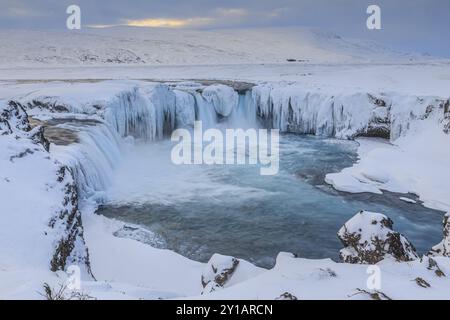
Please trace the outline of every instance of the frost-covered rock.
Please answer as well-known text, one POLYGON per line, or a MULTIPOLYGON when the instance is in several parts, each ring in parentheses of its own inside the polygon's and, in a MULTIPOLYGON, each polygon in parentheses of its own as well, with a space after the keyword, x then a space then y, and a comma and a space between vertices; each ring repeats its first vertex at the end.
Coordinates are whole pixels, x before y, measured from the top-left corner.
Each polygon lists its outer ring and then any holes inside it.
POLYGON ((233 257, 219 255, 215 254, 210 260, 205 268, 201 278, 203 289, 202 294, 209 293, 215 291, 224 287, 230 279, 237 268, 239 264, 239 260, 233 257))
POLYGON ((415 248, 403 235, 393 230, 393 221, 384 215, 366 211, 361 211, 346 223, 338 232, 338 236, 345 248, 340 251, 340 256, 343 261, 347 263, 360 264, 375 264, 386 258, 392 258, 398 261, 411 261, 418 258, 415 248))
POLYGON ((202 272, 201 280, 203 288, 202 295, 211 293, 233 285, 237 283, 240 283, 250 279, 260 274, 266 270, 255 266, 247 261, 228 256, 216 254, 211 257, 211 258, 202 272))
POLYGON ((50 143, 45 136, 44 132, 44 128, 43 126, 39 126, 34 128, 30 131, 30 139, 36 143, 42 145, 46 151, 49 151, 50 147, 50 143))
POLYGON ((390 117, 390 105, 386 102, 386 98, 378 98, 374 96, 369 94, 369 98, 372 103, 376 106, 372 111, 372 115, 368 125, 365 131, 359 134, 360 136, 377 137, 381 138, 390 139, 391 128, 390 117))
POLYGON ((450 99, 443 104, 444 112, 444 121, 443 119, 444 125, 444 132, 448 134, 449 132, 450 134, 450 99))
POLYGON ((40 145, 44 147, 45 151, 49 151, 49 141, 45 138, 44 133, 44 126, 39 126, 32 128, 29 121, 27 112, 26 112, 24 107, 20 103, 13 101, 9 101, 7 105, 3 109, 0 113, 0 135, 6 135, 10 134, 15 133, 17 138, 23 138, 30 139, 34 143, 40 145))
POLYGON ((443 225, 444 226, 443 233, 444 237, 441 243, 433 247, 429 253, 430 256, 441 256, 450 257, 450 212, 444 216, 443 225))
POLYGON ((238 105, 239 97, 238 93, 232 88, 228 86, 220 84, 208 86, 204 89, 202 94, 205 99, 209 102, 213 104, 216 113, 224 117, 228 117, 231 113, 238 105))
POLYGON ((27 132, 31 130, 28 120, 28 116, 23 106, 15 101, 9 101, 6 107, 1 111, 0 116, 0 134, 11 134, 14 130, 18 130, 27 132))
POLYGON ((278 297, 273 300, 286 301, 294 301, 299 299, 294 295, 288 292, 285 292, 278 297))
POLYGON ((62 165, 57 176, 57 181, 63 185, 64 198, 62 202, 62 208, 50 221, 49 226, 53 229, 58 230, 59 238, 55 245, 55 252, 51 258, 50 265, 52 271, 65 270, 68 265, 73 264, 85 266, 88 273, 92 275, 90 264, 88 251, 83 236, 83 228, 80 211, 78 209, 78 195, 77 188, 70 169, 62 165))

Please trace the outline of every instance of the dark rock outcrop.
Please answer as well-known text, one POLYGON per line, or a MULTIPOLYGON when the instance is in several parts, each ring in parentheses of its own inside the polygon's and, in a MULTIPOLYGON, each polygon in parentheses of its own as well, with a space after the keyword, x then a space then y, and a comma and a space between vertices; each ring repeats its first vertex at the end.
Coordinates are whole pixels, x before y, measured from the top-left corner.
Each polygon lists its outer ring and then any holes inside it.
POLYGON ((376 97, 372 95, 368 94, 369 101, 375 106, 372 113, 372 118, 368 124, 366 130, 356 135, 359 137, 374 137, 386 139, 390 139, 391 133, 390 108, 385 100, 376 97))
POLYGON ((450 257, 450 212, 444 216, 443 225, 443 240, 438 245, 434 246, 428 254, 430 256, 439 256, 450 257))
POLYGON ((61 104, 59 104, 55 102, 49 102, 51 101, 46 102, 37 100, 31 100, 33 101, 27 103, 27 108, 31 109, 36 108, 40 110, 44 110, 48 111, 52 113, 65 113, 69 112, 69 108, 68 107, 61 104))
POLYGON ((384 215, 365 211, 361 211, 344 225, 337 234, 345 248, 340 251, 340 256, 343 261, 347 263, 358 264, 375 264, 388 257, 395 259, 397 261, 411 261, 418 258, 415 248, 403 235, 393 230, 393 221, 384 215))
POLYGON ((24 108, 21 104, 14 101, 10 101, 0 114, 0 134, 11 134, 15 130, 27 132, 31 130, 30 125, 28 121, 28 116, 24 108))
POLYGON ((213 292, 224 287, 230 279, 236 270, 239 264, 239 260, 233 257, 224 256, 216 254, 210 260, 207 264, 201 278, 203 288, 202 295, 213 292))
POLYGON ((45 136, 44 131, 44 127, 42 126, 38 126, 40 127, 36 127, 30 131, 30 138, 34 143, 42 145, 47 152, 49 151, 50 147, 50 143, 45 136))
POLYGON ((441 104, 444 110, 444 119, 443 121, 444 125, 444 131, 447 135, 448 134, 450 133, 450 99, 441 104))
POLYGON ((294 295, 288 292, 286 292, 282 294, 278 297, 274 299, 276 300, 287 301, 295 301, 299 299, 294 295))
POLYGON ((78 197, 77 188, 73 179, 73 175, 68 167, 62 166, 57 174, 57 182, 65 184, 64 191, 65 195, 62 203, 63 209, 54 216, 50 221, 49 226, 55 229, 57 228, 64 231, 61 236, 56 246, 55 251, 51 259, 50 265, 52 271, 65 270, 68 264, 81 264, 86 266, 88 272, 92 275, 90 267, 89 254, 84 242, 83 231, 83 226, 81 218, 81 214, 78 209, 78 197))

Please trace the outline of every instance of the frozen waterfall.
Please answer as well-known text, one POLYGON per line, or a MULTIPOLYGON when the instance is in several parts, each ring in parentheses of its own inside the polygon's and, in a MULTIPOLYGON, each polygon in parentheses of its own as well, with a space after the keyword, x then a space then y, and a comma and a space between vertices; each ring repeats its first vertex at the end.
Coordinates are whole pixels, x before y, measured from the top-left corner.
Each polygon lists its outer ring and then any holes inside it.
POLYGON ((395 139, 407 133, 413 121, 427 119, 432 113, 437 124, 442 117, 445 100, 434 97, 418 97, 380 94, 376 96, 368 93, 331 94, 319 91, 308 91, 296 86, 277 86, 266 84, 258 85, 244 92, 237 92, 233 88, 222 85, 203 86, 199 84, 181 85, 154 84, 147 86, 137 86, 132 90, 119 93, 96 113, 106 120, 95 125, 76 127, 80 142, 67 148, 66 159, 69 153, 72 158, 71 166, 75 172, 81 195, 90 196, 107 188, 113 171, 124 151, 124 139, 130 139, 136 143, 148 143, 166 138, 177 128, 192 128, 195 121, 203 121, 203 129, 214 128, 259 128, 278 129, 282 132, 309 134, 346 139, 365 135, 395 139))

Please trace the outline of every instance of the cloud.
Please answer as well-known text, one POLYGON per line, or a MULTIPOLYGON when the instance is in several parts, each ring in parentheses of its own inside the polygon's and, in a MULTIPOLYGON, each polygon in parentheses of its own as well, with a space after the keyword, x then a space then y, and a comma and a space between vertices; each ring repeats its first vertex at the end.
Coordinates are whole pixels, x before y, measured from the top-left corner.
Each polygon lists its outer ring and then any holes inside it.
POLYGON ((97 24, 89 25, 89 27, 100 28, 104 28, 116 26, 150 27, 159 28, 192 28, 211 27, 221 25, 225 25, 231 22, 244 21, 244 18, 249 17, 249 12, 243 8, 225 8, 221 7, 213 10, 212 16, 199 17, 179 18, 173 17, 169 18, 157 17, 151 17, 140 19, 121 19, 120 23, 114 24, 97 24))
POLYGON ((224 17, 244 17, 249 15, 249 11, 243 8, 217 8, 216 11, 219 16, 224 17))
POLYGON ((156 27, 171 28, 194 27, 198 27, 208 25, 214 22, 214 18, 196 18, 178 19, 174 18, 170 19, 162 18, 147 18, 149 19, 131 20, 125 20, 124 25, 128 26, 143 27, 156 27))

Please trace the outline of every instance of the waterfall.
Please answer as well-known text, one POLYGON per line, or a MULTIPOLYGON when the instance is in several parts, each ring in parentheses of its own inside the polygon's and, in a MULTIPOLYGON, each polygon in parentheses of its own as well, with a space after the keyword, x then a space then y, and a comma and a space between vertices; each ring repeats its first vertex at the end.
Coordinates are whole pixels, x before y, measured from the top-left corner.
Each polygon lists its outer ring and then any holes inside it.
POLYGON ((59 126, 63 128, 75 131, 80 142, 61 147, 56 147, 56 157, 62 162, 70 167, 73 171, 74 177, 77 183, 80 198, 89 198, 95 196, 107 189, 110 184, 115 169, 119 163, 124 149, 124 145, 122 140, 117 133, 108 124, 99 122, 94 125, 82 125, 71 123, 70 122, 59 126))
POLYGON ((176 117, 176 94, 165 85, 158 85, 151 88, 150 93, 140 88, 135 88, 133 91, 120 93, 116 98, 105 107, 104 116, 105 120, 123 137, 131 136, 138 140, 148 141, 152 141, 163 138, 169 135, 175 129, 176 117))
POLYGON ((155 107, 148 97, 142 95, 138 88, 136 88, 131 92, 125 92, 118 95, 111 103, 106 106, 104 116, 105 120, 123 137, 132 136, 137 139, 150 140, 154 140, 158 134, 156 116, 157 112, 155 107))
POLYGON ((253 98, 251 90, 244 93, 240 93, 238 99, 238 104, 236 108, 232 112, 229 117, 228 122, 230 128, 240 128, 244 129, 255 128, 260 128, 261 124, 257 117, 256 104, 253 98))
POLYGON ((106 120, 95 125, 75 126, 71 124, 63 124, 77 131, 79 142, 66 148, 65 155, 74 171, 82 196, 88 197, 105 190, 111 182, 111 176, 124 151, 124 138, 132 137, 136 143, 147 143, 168 137, 177 128, 192 128, 195 120, 201 120, 204 128, 259 128, 278 129, 282 132, 318 135, 346 139, 362 135, 376 135, 382 130, 395 139, 408 131, 411 121, 423 119, 432 111, 444 110, 443 101, 435 98, 421 98, 409 96, 384 96, 377 98, 367 93, 335 94, 304 90, 296 86, 285 86, 259 85, 247 91, 238 93, 230 87, 222 85, 182 87, 152 84, 148 86, 138 86, 132 90, 120 93, 102 108, 99 114, 106 120))
POLYGON ((297 87, 293 88, 280 87, 276 88, 264 85, 253 88, 253 99, 256 106, 256 113, 266 126, 272 128, 279 129, 283 132, 289 132, 305 134, 312 134, 324 136, 329 136, 344 139, 353 137, 359 133, 365 131, 373 116, 374 105, 367 94, 362 93, 358 93, 346 95, 333 95, 320 92, 314 92, 303 90, 297 87))

